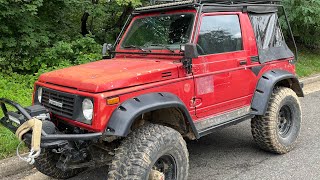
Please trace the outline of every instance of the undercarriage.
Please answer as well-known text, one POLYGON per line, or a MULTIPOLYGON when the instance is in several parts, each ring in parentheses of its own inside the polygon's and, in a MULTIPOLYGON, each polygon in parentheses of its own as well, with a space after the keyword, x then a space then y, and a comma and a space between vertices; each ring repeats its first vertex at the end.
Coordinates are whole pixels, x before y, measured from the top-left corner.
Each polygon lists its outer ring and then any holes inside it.
MULTIPOLYGON (((1 124, 20 136, 22 141, 24 141, 31 151, 35 149, 34 139, 35 128, 40 128, 35 124, 30 122, 35 119, 41 122, 41 136, 39 140, 40 144, 40 151, 43 151, 52 153, 57 161, 56 166, 63 171, 92 167, 103 165, 111 161, 112 157, 114 154, 114 150, 119 144, 117 141, 111 142, 102 141, 103 133, 91 133, 85 130, 71 126, 55 118, 51 118, 49 112, 44 106, 36 105, 24 108, 16 103, 6 99, 0 99, 1 108, 5 115, 0 121, 1 124), (7 105, 14 107, 17 111, 8 111, 7 105), (25 124, 27 124, 26 127, 31 126, 29 127, 19 131, 19 128, 25 124)), ((28 162, 33 164, 34 160, 28 162)), ((36 153, 30 153, 33 155, 36 153)), ((37 157, 33 156, 34 159, 37 157)))

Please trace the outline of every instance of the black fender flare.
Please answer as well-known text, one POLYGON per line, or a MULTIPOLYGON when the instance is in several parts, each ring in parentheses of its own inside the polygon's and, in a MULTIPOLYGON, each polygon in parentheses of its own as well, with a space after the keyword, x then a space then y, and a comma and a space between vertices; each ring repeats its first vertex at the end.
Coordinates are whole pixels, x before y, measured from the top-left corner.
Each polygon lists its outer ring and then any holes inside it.
POLYGON ((145 113, 159 109, 174 107, 179 108, 189 123, 194 133, 196 138, 199 138, 199 135, 196 129, 192 119, 188 110, 184 103, 175 95, 171 93, 165 92, 161 92, 159 93, 150 93, 131 98, 119 105, 117 109, 113 112, 109 121, 104 135, 110 136, 114 136, 125 137, 130 133, 130 129, 135 119, 141 115, 145 113))
POLYGON ((282 70, 278 69, 274 69, 276 70, 271 70, 263 74, 258 82, 252 101, 251 106, 251 114, 256 115, 264 115, 266 112, 271 95, 276 84, 281 81, 284 80, 288 79, 292 82, 291 87, 296 93, 299 97, 304 97, 304 94, 300 83, 297 77, 293 74, 287 71, 282 70))

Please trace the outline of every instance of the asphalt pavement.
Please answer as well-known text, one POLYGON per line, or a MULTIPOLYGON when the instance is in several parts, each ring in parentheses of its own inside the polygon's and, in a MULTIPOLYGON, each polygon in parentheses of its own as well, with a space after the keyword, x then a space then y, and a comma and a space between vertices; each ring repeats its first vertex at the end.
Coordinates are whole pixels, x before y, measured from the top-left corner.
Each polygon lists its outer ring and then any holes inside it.
MULTIPOLYGON (((310 88, 306 87, 309 93, 305 98, 301 99, 303 112, 303 122, 298 144, 296 148, 288 154, 282 155, 277 155, 260 150, 255 144, 252 138, 250 130, 250 121, 246 121, 237 125, 215 132, 196 141, 187 142, 190 155, 190 162, 189 179, 194 180, 207 179, 205 180, 236 179, 244 180, 257 179, 263 179, 270 180, 274 179, 281 180, 289 180, 302 179, 307 180, 316 179, 320 179, 320 120, 319 116, 320 112, 320 93, 319 88, 310 88)), ((72 179, 75 180, 92 179, 99 180, 105 179, 108 171, 108 167, 100 167, 102 168, 89 170, 72 179)), ((33 169, 28 171, 5 178, 9 180, 17 179, 40 180, 51 179, 33 169)), ((320 86, 318 83, 313 86, 320 86)))

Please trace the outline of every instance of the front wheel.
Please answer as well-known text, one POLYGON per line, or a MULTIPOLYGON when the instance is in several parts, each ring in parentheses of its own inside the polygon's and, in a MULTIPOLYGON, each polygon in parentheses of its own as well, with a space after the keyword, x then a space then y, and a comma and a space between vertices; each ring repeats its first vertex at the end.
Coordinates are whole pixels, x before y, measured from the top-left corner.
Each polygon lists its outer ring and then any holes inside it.
POLYGON ((283 87, 279 87, 274 90, 269 102, 269 103, 265 116, 257 116, 251 120, 252 133, 253 137, 256 143, 264 150, 279 154, 284 154, 292 150, 296 144, 300 129, 302 116, 300 103, 298 98, 295 92, 291 89, 283 87))
POLYGON ((50 177, 58 179, 67 179, 75 176, 85 170, 85 168, 80 169, 76 169, 64 171, 57 167, 57 163, 59 160, 60 154, 58 154, 54 153, 49 150, 44 149, 43 151, 38 158, 36 158, 35 162, 35 166, 38 171, 50 177))
POLYGON ((183 180, 187 179, 189 166, 188 153, 185 141, 179 133, 173 129, 164 126, 152 124, 148 124, 137 129, 133 132, 125 139, 122 142, 120 146, 117 150, 109 170, 108 179, 111 180, 127 179, 134 180, 183 180))

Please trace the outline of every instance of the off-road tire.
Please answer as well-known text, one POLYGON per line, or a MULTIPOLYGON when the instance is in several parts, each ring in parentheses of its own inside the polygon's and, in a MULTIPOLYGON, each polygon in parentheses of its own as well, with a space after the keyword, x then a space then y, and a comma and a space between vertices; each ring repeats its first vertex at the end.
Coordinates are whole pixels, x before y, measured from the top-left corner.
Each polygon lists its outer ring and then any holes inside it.
POLYGON ((171 155, 174 159, 176 163, 177 171, 177 180, 187 180, 189 165, 188 152, 185 141, 182 137, 178 132, 171 128, 159 125, 153 124, 148 124, 143 126, 142 126, 135 130, 126 138, 122 141, 120 147, 116 151, 115 155, 109 170, 108 176, 108 180, 148 180, 150 172, 157 159, 165 154, 171 155))
POLYGON ((56 154, 48 150, 43 150, 43 151, 38 158, 36 158, 35 162, 35 166, 38 171, 50 177, 58 179, 67 179, 75 176, 85 170, 86 169, 77 169, 65 171, 62 170, 57 167, 56 168, 57 161, 56 154))
POLYGON ((252 133, 254 140, 258 145, 262 149, 267 151, 279 154, 283 154, 287 153, 293 149, 296 145, 300 130, 302 116, 300 103, 298 98, 295 92, 291 89, 283 87, 278 87, 273 90, 273 93, 270 99, 266 113, 264 116, 257 116, 251 120, 251 125, 252 133), (287 131, 287 134, 281 136, 281 117, 279 117, 280 110, 285 107, 288 108, 291 113, 291 117, 292 123, 287 131))

